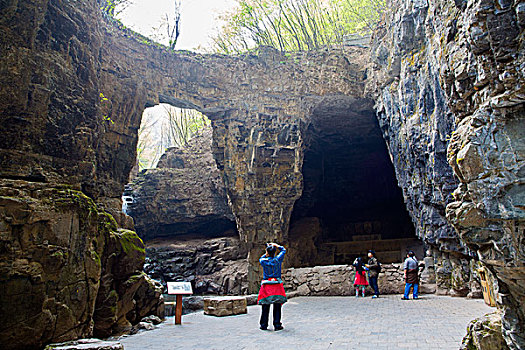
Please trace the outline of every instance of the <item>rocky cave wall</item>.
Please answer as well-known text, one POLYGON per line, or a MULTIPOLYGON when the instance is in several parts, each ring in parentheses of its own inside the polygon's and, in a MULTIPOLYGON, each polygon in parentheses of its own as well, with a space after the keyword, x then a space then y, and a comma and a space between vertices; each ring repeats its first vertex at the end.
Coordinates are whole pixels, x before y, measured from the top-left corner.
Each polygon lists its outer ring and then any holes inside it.
MULTIPOLYGON (((20 281, 26 281, 39 305, 19 304, 20 326, 49 315, 40 332, 18 326, 2 333, 2 342, 19 348, 91 334, 95 307, 107 325, 104 331, 135 319, 136 310, 123 309, 124 317, 110 313, 117 302, 126 300, 119 287, 138 280, 127 276, 96 283, 98 274, 110 276, 116 263, 103 262, 85 279, 103 305, 96 305, 93 297, 80 299, 89 301, 74 333, 53 334, 54 328, 66 319, 52 303, 71 309, 76 299, 66 292, 52 298, 36 286, 75 263, 84 266, 93 251, 111 258, 110 236, 120 241, 124 258, 131 255, 127 241, 135 242, 140 260, 142 247, 134 234, 120 232, 113 223, 107 231, 102 218, 95 231, 88 228, 79 230, 106 245, 106 256, 99 245, 81 244, 82 251, 53 273, 43 254, 37 254, 26 245, 14 246, 24 232, 43 237, 38 249, 56 246, 73 249, 76 230, 65 226, 61 232, 53 226, 59 204, 34 202, 43 193, 37 187, 59 191, 65 185, 88 196, 98 205, 97 212, 110 212, 123 228, 132 225, 120 211, 122 191, 134 162, 137 132, 144 107, 161 102, 202 111, 212 120, 214 157, 222 173, 244 249, 248 250, 251 263, 247 274, 253 291, 260 276, 256 262, 266 240, 286 241, 292 206, 301 194, 304 135, 315 107, 340 95, 363 99, 365 75, 378 109, 378 118, 409 210, 419 236, 440 250, 465 256, 474 251, 498 278, 504 334, 508 344, 523 344, 523 276, 523 142, 523 29, 524 3, 481 0, 393 2, 383 31, 377 32, 372 56, 374 64, 365 74, 368 51, 362 48, 328 49, 310 53, 284 54, 269 48, 239 57, 168 52, 100 14, 98 1, 72 3, 63 0, 35 1, 5 1, 1 5, 0 111, 1 115, 0 175, 7 187, 2 218, 2 288, 20 290, 20 281), (52 225, 45 229, 32 221, 41 212, 51 213, 40 223, 52 225), (449 136, 447 161, 459 180, 459 187, 443 158, 449 136), (58 232, 69 238, 64 243, 47 237, 58 232), (459 233, 459 240, 444 218, 443 211, 459 233), (11 212, 21 202, 30 205, 19 212, 11 212), (26 222, 15 221, 25 214, 32 219, 26 222), (26 187, 37 186, 31 193, 24 192, 26 187)), ((72 217, 83 217, 83 211, 71 204, 72 217)), ((2 300, 2 310, 13 301, 2 300)))
POLYGON ((521 349, 525 347, 524 337, 525 311, 524 223, 525 217, 523 190, 525 155, 524 150, 524 45, 525 3, 518 1, 471 0, 467 1, 431 1, 391 1, 389 7, 397 10, 387 14, 385 24, 375 33, 367 89, 375 96, 379 119, 396 171, 419 235, 440 250, 438 261, 444 265, 450 265, 445 254, 453 255, 452 280, 466 281, 460 254, 474 253, 496 276, 499 290, 498 305, 503 311, 503 334, 510 348, 521 349))
MULTIPOLYGON (((304 157, 302 171, 304 182, 301 196, 296 202, 292 213, 289 236, 290 252, 287 258, 287 265, 295 267, 340 264, 351 264, 356 257, 364 255, 368 249, 374 249, 382 262, 399 262, 407 252, 403 249, 396 252, 395 243, 384 241, 404 239, 416 241, 413 225, 406 209, 401 191, 397 184, 393 167, 376 118, 372 100, 347 97, 339 97, 319 104, 313 111, 309 121, 309 126, 304 132, 304 157)), ((424 256, 424 250, 420 249, 420 257, 424 256)))
MULTIPOLYGON (((1 116, 0 173, 3 183, 1 278, 2 297, 2 317, 12 313, 10 307, 16 305, 16 327, 1 328, 2 343, 14 349, 40 348, 45 343, 121 331, 146 313, 162 313, 157 307, 160 292, 152 282, 139 271, 144 261, 144 247, 135 233, 118 228, 110 213, 122 228, 132 228, 132 223, 121 211, 121 195, 134 162, 137 133, 144 108, 160 102, 200 110, 212 119, 214 131, 214 155, 223 174, 244 249, 256 260, 265 241, 273 240, 285 241, 290 213, 301 191, 302 129, 311 109, 327 95, 361 96, 366 50, 358 48, 286 55, 269 48, 240 57, 169 52, 102 15, 98 1, 70 2, 61 0, 37 1, 8 1, 1 4, 0 112, 1 116), (64 225, 59 219, 63 203, 68 203, 72 225, 64 225), (56 191, 58 204, 41 198, 45 191, 56 191), (82 273, 74 266, 88 268, 92 259, 95 266, 82 273), (80 219, 87 215, 90 221, 75 228, 80 219), (88 214, 80 207, 96 205, 88 214), (83 303, 81 315, 75 313, 79 302, 83 303), (76 250, 75 241, 80 238, 85 241, 76 250), (56 256, 56 262, 48 260, 48 256, 56 256), (72 281, 78 274, 86 278, 72 281), (61 252, 69 258, 60 260, 61 252), (26 240, 37 246, 35 251, 26 240)), ((256 264, 252 264, 249 273, 253 288, 259 278, 256 264)))

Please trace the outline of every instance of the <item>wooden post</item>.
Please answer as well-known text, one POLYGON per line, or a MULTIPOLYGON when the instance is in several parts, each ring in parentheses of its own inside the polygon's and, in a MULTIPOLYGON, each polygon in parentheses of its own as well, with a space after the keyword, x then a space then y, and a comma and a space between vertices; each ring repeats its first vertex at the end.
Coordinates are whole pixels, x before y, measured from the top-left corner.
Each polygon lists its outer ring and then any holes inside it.
POLYGON ((179 325, 181 324, 182 312, 182 296, 183 295, 180 294, 176 295, 176 301, 175 320, 175 324, 179 325))

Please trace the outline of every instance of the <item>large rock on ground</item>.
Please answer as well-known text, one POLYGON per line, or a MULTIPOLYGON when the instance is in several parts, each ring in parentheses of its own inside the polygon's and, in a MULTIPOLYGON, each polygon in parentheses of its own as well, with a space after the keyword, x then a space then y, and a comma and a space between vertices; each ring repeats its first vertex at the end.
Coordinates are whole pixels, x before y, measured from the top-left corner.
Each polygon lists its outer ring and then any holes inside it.
POLYGON ((497 312, 494 312, 471 321, 467 328, 467 335, 463 338, 460 350, 504 350, 509 349, 501 333, 501 314, 497 312))

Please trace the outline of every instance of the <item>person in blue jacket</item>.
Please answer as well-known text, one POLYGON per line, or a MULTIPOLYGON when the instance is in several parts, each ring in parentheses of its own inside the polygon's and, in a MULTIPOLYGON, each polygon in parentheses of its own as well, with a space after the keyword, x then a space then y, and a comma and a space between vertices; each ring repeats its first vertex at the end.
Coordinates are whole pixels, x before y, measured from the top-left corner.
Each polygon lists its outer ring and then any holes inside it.
POLYGON ((282 246, 275 243, 268 243, 266 247, 266 252, 260 257, 259 261, 263 269, 263 278, 258 297, 258 304, 262 306, 262 311, 260 321, 260 329, 266 330, 268 326, 270 306, 273 304, 273 323, 275 331, 284 329, 281 322, 281 310, 282 306, 287 300, 281 276, 281 269, 283 260, 287 250, 282 246), (276 255, 278 249, 279 253, 276 255))

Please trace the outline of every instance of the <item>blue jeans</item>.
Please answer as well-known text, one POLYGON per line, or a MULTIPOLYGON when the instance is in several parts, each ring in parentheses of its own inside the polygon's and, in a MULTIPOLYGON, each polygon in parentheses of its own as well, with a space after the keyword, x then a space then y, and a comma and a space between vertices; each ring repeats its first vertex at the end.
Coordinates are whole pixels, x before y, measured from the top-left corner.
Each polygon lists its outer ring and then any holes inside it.
POLYGON ((409 297, 409 293, 411 288, 413 287, 413 298, 418 298, 418 284, 416 283, 406 283, 405 287, 404 298, 408 299, 409 297))
POLYGON ((379 292, 378 285, 377 280, 378 282, 378 277, 371 277, 370 275, 369 279, 369 283, 370 285, 374 290, 374 294, 377 296, 379 296, 379 292))

